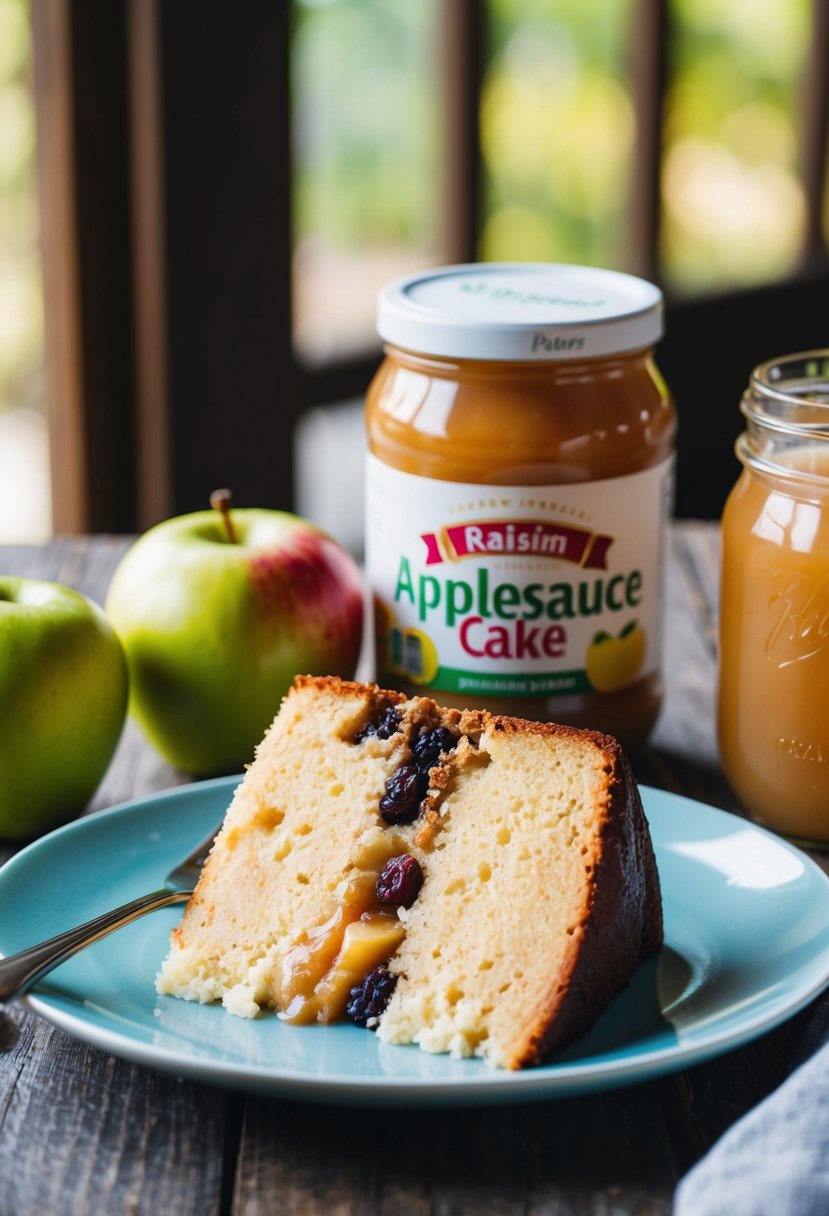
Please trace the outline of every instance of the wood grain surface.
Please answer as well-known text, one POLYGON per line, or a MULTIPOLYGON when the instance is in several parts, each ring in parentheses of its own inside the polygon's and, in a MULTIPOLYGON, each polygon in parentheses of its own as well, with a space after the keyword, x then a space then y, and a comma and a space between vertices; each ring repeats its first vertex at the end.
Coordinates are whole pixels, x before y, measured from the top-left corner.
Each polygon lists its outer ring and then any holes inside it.
MULTIPOLYGON (((131 1065, 71 1039, 16 1005, 0 1017, 0 1047, 10 1043, 9 1018, 20 1031, 14 1044, 0 1054, 0 1216, 130 1213, 201 1214, 319 1213, 530 1214, 537 1216, 668 1214, 676 1181, 727 1127, 782 1080, 808 1010, 772 1033, 713 1062, 652 1082, 595 1095, 514 1107, 416 1112, 339 1109, 253 1097, 205 1087, 131 1065)), ((651 744, 633 759, 638 779, 731 810, 736 806, 718 765, 714 726, 719 538, 716 525, 685 523, 674 525, 669 553, 665 707, 651 744)), ((61 580, 102 603, 113 568, 128 542, 122 538, 59 538, 44 547, 0 547, 0 572, 61 580)), ((185 781, 153 753, 130 724, 92 805, 94 810, 185 781)), ((15 851, 0 841, 0 861, 15 851)))

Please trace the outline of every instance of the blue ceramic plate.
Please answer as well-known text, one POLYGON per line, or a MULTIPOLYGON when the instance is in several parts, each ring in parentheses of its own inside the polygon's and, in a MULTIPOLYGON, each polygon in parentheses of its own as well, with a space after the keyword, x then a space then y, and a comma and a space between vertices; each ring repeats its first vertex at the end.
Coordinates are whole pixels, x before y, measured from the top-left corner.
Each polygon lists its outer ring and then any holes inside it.
MULTIPOLYGON (((289 1027, 267 1013, 252 1021, 154 993, 154 978, 182 909, 162 909, 110 936, 58 968, 26 1000, 46 1020, 88 1043, 137 1063, 206 1082, 312 1101, 390 1105, 448 1105, 545 1099, 637 1082, 708 1059, 745 1042, 785 1020, 817 994, 829 980, 829 880, 810 859, 786 843, 736 817, 670 793, 644 788, 643 797, 653 836, 663 888, 666 944, 660 957, 640 967, 630 987, 617 997, 589 1034, 548 1065, 516 1074, 492 1069, 477 1060, 456 1060, 379 1042, 373 1034, 349 1025, 289 1027)), ((190 785, 81 819, 27 847, 0 871, 0 952, 8 954, 158 887, 167 870, 221 819, 238 777, 190 785)))

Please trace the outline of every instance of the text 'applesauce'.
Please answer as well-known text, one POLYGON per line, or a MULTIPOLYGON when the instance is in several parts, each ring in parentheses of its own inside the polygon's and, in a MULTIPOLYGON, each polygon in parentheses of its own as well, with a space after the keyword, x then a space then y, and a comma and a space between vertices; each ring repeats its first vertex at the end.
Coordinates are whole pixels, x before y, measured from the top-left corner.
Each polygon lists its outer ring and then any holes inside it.
POLYGON ((673 485, 674 406, 651 353, 662 332, 662 299, 657 287, 630 275, 565 265, 487 263, 442 268, 396 281, 380 292, 377 324, 387 354, 368 391, 366 413, 368 439, 366 553, 367 579, 374 599, 377 680, 407 693, 432 692, 445 704, 605 730, 630 747, 644 741, 660 710, 665 531, 673 485))

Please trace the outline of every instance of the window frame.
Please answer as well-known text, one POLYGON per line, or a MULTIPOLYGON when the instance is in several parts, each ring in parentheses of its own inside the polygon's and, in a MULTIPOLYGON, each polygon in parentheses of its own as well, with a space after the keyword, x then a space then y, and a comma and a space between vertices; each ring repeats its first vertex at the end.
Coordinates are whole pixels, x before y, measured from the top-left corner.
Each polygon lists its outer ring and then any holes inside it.
MULTIPOLYGON (((239 502, 293 509, 293 427, 306 409, 362 395, 381 357, 379 348, 317 367, 299 361, 292 346, 290 4, 246 0, 243 20, 229 21, 222 0, 72 0, 31 0, 47 321, 46 336, 56 531, 137 531, 170 514, 203 507, 216 485, 231 484, 239 502)), ((761 287, 682 300, 668 294, 666 335, 657 360, 677 395, 681 421, 676 508, 681 516, 716 517, 736 471, 731 445, 740 427, 737 403, 751 367, 772 354, 826 344, 824 306, 829 274, 823 218, 829 127, 829 5, 815 0, 812 45, 803 89, 803 175, 808 213, 803 262, 789 278, 761 287)), ((443 0, 439 66, 446 116, 443 202, 446 261, 474 261, 483 213, 478 109, 487 45, 485 0, 443 0)), ((667 0, 634 0, 630 62, 637 133, 629 230, 632 270, 657 281, 663 107, 671 38, 667 0)))

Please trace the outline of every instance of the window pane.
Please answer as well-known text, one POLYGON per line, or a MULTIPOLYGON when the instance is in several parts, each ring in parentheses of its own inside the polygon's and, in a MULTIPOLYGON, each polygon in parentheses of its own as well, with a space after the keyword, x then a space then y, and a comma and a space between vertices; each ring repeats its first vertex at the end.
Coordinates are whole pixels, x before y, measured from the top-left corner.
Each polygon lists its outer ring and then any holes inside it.
POLYGON ((392 3, 387 0, 296 0, 292 52, 295 258, 294 263, 295 345, 302 356, 317 363, 373 344, 376 291, 389 279, 441 260, 440 217, 442 146, 440 136, 441 86, 436 48, 439 44, 439 0, 392 3))
POLYGON ((42 295, 34 159, 35 119, 30 79, 31 53, 27 0, 0 0, 0 541, 41 541, 51 533, 51 515, 43 359, 42 295))
POLYGON ((485 221, 480 254, 485 259, 548 260, 625 267, 626 209, 631 180, 635 120, 628 86, 631 0, 489 0, 491 58, 482 96, 481 134, 485 168, 485 221))
POLYGON ((798 261, 805 230, 805 199, 798 172, 801 89, 811 23, 810 0, 672 0, 671 81, 666 100, 661 249, 665 277, 673 287, 689 291, 766 282, 792 269, 798 261))

